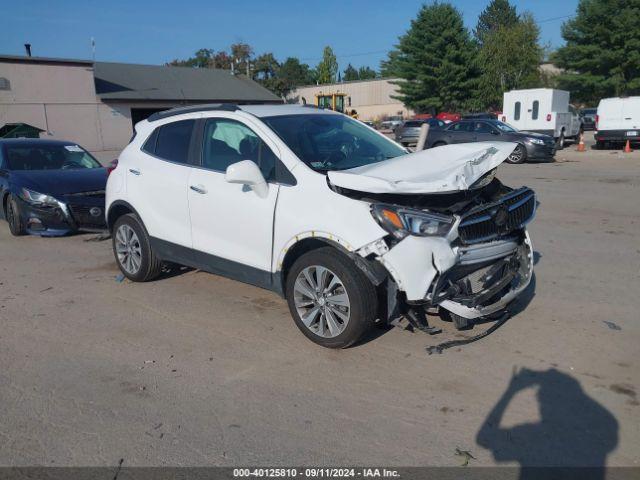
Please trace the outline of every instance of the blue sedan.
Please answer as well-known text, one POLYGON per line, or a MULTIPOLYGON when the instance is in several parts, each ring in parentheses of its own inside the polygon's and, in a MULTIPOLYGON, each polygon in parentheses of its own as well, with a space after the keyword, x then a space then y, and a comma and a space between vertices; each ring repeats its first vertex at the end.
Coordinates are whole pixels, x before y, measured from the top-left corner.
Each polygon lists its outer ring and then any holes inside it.
POLYGON ((94 157, 77 144, 71 142, 40 139, 0 139, 0 200, 1 212, 8 223, 11 233, 16 236, 27 234, 46 236, 57 236, 78 231, 101 231, 106 228, 104 209, 107 172, 94 157))

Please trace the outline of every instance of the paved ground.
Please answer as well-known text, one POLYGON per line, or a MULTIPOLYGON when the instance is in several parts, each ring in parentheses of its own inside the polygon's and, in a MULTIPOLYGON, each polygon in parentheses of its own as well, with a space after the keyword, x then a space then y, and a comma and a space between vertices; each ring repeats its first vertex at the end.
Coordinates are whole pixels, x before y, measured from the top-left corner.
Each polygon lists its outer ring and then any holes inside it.
POLYGON ((315 347, 297 331, 282 300, 272 293, 193 270, 148 284, 118 283, 109 242, 89 242, 91 234, 58 239, 12 238, 3 221, 0 230, 0 465, 114 465, 121 457, 126 465, 249 465, 253 464, 402 465, 460 465, 455 448, 472 452, 471 466, 501 463, 638 465, 640 440, 638 350, 640 335, 638 301, 640 279, 640 153, 592 152, 577 155, 572 148, 559 153, 556 163, 501 167, 500 178, 514 186, 525 184, 537 189, 541 206, 531 232, 537 253, 536 284, 525 309, 484 340, 437 356, 427 356, 424 347, 457 335, 448 327, 439 339, 395 329, 380 330, 365 343, 342 352, 315 347))

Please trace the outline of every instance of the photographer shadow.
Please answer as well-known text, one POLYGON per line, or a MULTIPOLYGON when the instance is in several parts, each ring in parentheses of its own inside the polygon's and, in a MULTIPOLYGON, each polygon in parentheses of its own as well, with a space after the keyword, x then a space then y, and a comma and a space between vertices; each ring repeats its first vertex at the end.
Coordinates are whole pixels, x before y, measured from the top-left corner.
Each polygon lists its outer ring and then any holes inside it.
POLYGON ((586 394, 576 379, 555 369, 536 371, 526 369, 514 374, 507 389, 486 418, 475 439, 479 445, 491 451, 496 462, 517 461, 520 465, 520 479, 543 478, 551 471, 541 471, 539 467, 555 467, 567 473, 578 475, 574 478, 604 479, 606 460, 609 453, 613 451, 618 442, 618 423, 613 414, 586 394), (517 393, 527 388, 537 388, 536 396, 539 404, 541 420, 536 423, 526 423, 507 428, 500 427, 505 411, 517 393), (578 470, 573 469, 563 470, 567 467, 588 467, 578 470))

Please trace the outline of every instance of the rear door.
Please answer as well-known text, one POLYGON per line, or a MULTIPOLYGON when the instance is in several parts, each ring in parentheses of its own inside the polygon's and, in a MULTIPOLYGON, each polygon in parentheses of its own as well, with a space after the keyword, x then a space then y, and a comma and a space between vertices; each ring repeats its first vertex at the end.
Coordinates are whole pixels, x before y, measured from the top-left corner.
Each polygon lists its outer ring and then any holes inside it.
POLYGON ((191 247, 191 230, 187 194, 187 184, 191 170, 189 159, 194 140, 195 119, 164 123, 155 129, 144 144, 141 150, 131 157, 126 166, 128 199, 140 216, 150 236, 186 247, 191 247))
POLYGON ((611 99, 605 99, 601 101, 598 110, 599 121, 598 130, 608 131, 613 130, 623 130, 625 126, 623 118, 623 100, 619 98, 613 98, 611 99))
POLYGON ((640 97, 631 97, 622 100, 622 121, 623 129, 628 130, 635 130, 640 129, 640 97))
POLYGON ((460 121, 455 123, 448 128, 446 132, 446 136, 448 143, 465 143, 474 141, 473 122, 467 121, 460 121))

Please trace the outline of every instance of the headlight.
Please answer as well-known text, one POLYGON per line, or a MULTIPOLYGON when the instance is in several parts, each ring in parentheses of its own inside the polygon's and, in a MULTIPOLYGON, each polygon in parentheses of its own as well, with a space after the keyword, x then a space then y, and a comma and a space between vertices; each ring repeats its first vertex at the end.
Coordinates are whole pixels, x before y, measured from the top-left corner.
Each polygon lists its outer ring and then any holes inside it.
POLYGON ((530 143, 538 145, 544 145, 544 141, 540 139, 534 138, 527 138, 527 141, 530 143))
POLYGON ((403 238, 408 235, 423 236, 446 236, 452 228, 454 221, 453 217, 411 209, 403 208, 390 205, 377 204, 372 206, 372 214, 381 227, 398 238, 403 238))
POLYGON ((34 205, 39 205, 58 206, 58 201, 54 197, 31 190, 22 187, 21 192, 21 198, 27 202, 34 205))

